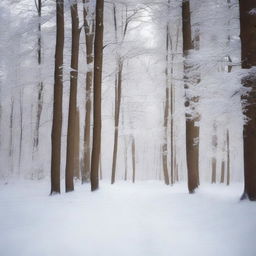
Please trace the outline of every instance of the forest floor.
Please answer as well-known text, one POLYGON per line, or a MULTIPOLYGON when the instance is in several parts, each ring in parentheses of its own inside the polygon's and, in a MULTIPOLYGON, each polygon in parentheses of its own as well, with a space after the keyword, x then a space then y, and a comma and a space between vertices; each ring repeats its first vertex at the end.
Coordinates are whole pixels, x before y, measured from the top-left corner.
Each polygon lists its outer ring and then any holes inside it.
POLYGON ((193 195, 187 194, 186 184, 179 184, 172 187, 164 185, 157 181, 139 182, 135 184, 120 182, 112 186, 107 182, 101 182, 99 190, 91 194, 89 184, 84 186, 77 184, 75 192, 53 196, 49 196, 49 182, 45 181, 34 182, 28 181, 12 181, 7 184, 0 184, 0 256, 7 256, 188 256, 256 256, 256 204, 245 201, 239 201, 242 189, 242 184, 234 184, 229 187, 222 185, 204 185, 193 195))

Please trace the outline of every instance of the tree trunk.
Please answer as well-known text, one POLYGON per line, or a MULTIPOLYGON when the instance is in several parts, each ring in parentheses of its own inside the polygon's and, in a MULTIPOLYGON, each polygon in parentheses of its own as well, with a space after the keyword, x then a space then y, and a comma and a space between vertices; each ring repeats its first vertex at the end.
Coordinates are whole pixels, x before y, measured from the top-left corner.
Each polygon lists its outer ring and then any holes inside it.
POLYGON ((74 143, 75 141, 75 148, 74 146, 75 151, 74 156, 74 177, 78 179, 80 179, 80 119, 79 108, 77 108, 76 111, 75 129, 75 138, 74 143))
POLYGON ((75 131, 77 100, 77 87, 78 69, 79 47, 79 37, 80 33, 79 28, 79 20, 77 7, 77 3, 75 3, 70 6, 71 10, 72 24, 72 38, 71 61, 70 84, 70 88, 69 109, 68 120, 67 143, 66 167, 66 192, 74 191, 74 186, 73 182, 75 163, 75 131))
MULTIPOLYGON (((91 97, 92 91, 93 73, 92 66, 91 68, 93 61, 93 53, 94 31, 94 19, 90 25, 87 18, 88 13, 88 9, 84 8, 83 10, 84 24, 84 29, 86 41, 86 60, 87 64, 86 81, 86 100, 85 119, 84 142, 84 151, 83 158, 82 179, 82 183, 88 182, 89 180, 90 175, 91 159, 91 109, 92 101, 91 97)), ((86 0, 83 0, 83 4, 85 4, 85 1, 86 0)), ((86 1, 87 2, 89 2, 89 0, 86 1)))
POLYGON ((216 183, 216 167, 217 161, 215 157, 213 158, 212 159, 212 174, 211 183, 216 183))
POLYGON ((135 146, 135 139, 136 138, 132 137, 132 166, 133 170, 132 177, 132 182, 135 183, 136 171, 136 157, 135 153, 136 155, 135 146))
MULTIPOLYGON (((190 115, 186 113, 186 150, 187 160, 188 182, 188 187, 189 193, 194 193, 195 189, 198 187, 199 183, 198 156, 198 146, 196 141, 199 136, 199 128, 195 125, 195 121, 190 115)), ((190 1, 182 1, 182 20, 183 28, 182 26, 183 38, 183 55, 185 59, 184 64, 184 78, 185 82, 184 86, 186 91, 189 87, 188 82, 194 82, 191 81, 189 71, 190 73, 191 66, 188 62, 189 53, 193 48, 191 33, 190 10, 190 1)), ((185 104, 186 108, 191 108, 194 102, 195 104, 196 99, 190 99, 186 97, 186 100, 185 104)))
POLYGON ((14 126, 13 128, 14 114, 14 100, 12 96, 11 101, 11 107, 10 118, 9 129, 10 133, 9 146, 9 150, 10 166, 10 170, 12 174, 13 172, 13 130, 14 126))
POLYGON ((99 162, 100 168, 99 166, 100 172, 100 180, 104 179, 103 178, 103 174, 102 165, 102 158, 100 153, 100 164, 99 162))
POLYGON ((38 14, 38 39, 37 48, 38 46, 37 53, 37 58, 39 69, 39 75, 38 90, 37 105, 36 118, 36 122, 34 134, 33 147, 33 151, 37 150, 39 143, 39 132, 41 116, 43 105, 43 86, 44 88, 43 82, 41 76, 42 53, 41 36, 41 16, 42 2, 41 0, 37 0, 37 2, 35 1, 38 14))
POLYGON ((20 106, 20 129, 19 146, 19 175, 20 173, 21 163, 22 153, 23 137, 23 88, 20 88, 20 96, 19 94, 20 98, 19 100, 20 106))
POLYGON ((229 130, 227 130, 227 136, 226 134, 227 138, 227 185, 231 184, 230 183, 230 149, 229 134, 229 130))
POLYGON ((97 0, 96 5, 96 27, 95 31, 94 52, 94 59, 95 57, 94 66, 94 102, 93 107, 94 113, 93 142, 92 148, 91 169, 91 190, 93 191, 98 189, 99 185, 99 161, 101 149, 101 97, 102 75, 103 49, 103 26, 104 22, 103 18, 104 12, 104 0, 97 0))
POLYGON ((127 181, 128 171, 127 155, 128 152, 127 151, 127 142, 125 137, 124 144, 125 144, 124 147, 124 161, 125 167, 124 180, 127 181))
MULTIPOLYGON (((173 46, 172 40, 170 36, 169 37, 171 52, 172 52, 171 57, 171 61, 170 66, 171 64, 170 77, 170 83, 171 81, 170 88, 170 123, 171 143, 171 184, 172 184, 179 181, 179 177, 178 170, 176 149, 174 123, 175 102, 175 85, 173 80, 174 76, 174 71, 175 51, 177 54, 179 43, 179 32, 180 26, 178 23, 177 27, 176 36, 175 49, 173 46)), ((170 9, 170 0, 168 0, 169 6, 170 9)))
POLYGON ((54 89, 53 115, 52 132, 51 136, 52 144, 51 167, 51 194, 60 193, 60 172, 61 150, 61 142, 62 120, 62 105, 63 83, 63 60, 64 38, 64 9, 63 0, 56 0, 56 19, 57 25, 56 38, 55 61, 54 89))
POLYGON ((216 169, 217 161, 216 157, 217 147, 217 126, 215 122, 213 126, 212 144, 213 155, 212 158, 212 176, 211 183, 216 183, 216 169))
MULTIPOLYGON (((244 111, 248 119, 244 127, 243 135, 244 143, 244 192, 242 196, 242 199, 248 198, 250 200, 256 200, 256 79, 255 70, 247 73, 249 74, 243 78, 242 81, 243 86, 251 89, 248 93, 244 98, 246 101, 246 105, 244 111)), ((240 27, 241 49, 241 56, 242 68, 245 69, 256 68, 256 16, 254 12, 256 4, 256 0, 239 0, 240 10, 240 27)))
POLYGON ((118 63, 118 69, 117 80, 115 84, 116 88, 115 89, 116 94, 115 95, 115 123, 114 142, 113 156, 112 169, 111 184, 114 184, 116 175, 116 166, 117 158, 118 144, 119 128, 120 110, 121 104, 121 100, 122 80, 122 76, 123 64, 121 60, 119 60, 118 63))
MULTIPOLYGON (((169 185, 170 181, 169 183, 168 164, 168 145, 167 140, 168 132, 168 128, 169 108, 169 98, 170 94, 169 89, 169 71, 168 73, 169 67, 169 26, 167 23, 166 30, 166 68, 165 72, 166 80, 165 99, 164 118, 164 141, 162 147, 162 158, 163 168, 164 180, 166 185, 169 185)), ((173 153, 172 151, 171 154, 173 153)))
POLYGON ((225 173, 225 164, 224 160, 222 160, 221 165, 221 176, 220 183, 224 183, 225 173))

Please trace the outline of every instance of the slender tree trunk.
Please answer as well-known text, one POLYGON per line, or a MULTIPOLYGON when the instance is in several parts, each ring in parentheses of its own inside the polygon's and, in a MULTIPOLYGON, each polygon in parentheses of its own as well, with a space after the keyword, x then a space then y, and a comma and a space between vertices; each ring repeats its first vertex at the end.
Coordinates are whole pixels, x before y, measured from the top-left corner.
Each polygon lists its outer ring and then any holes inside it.
MULTIPOLYGON (((119 132, 120 110, 121 106, 122 90, 122 77, 123 69, 124 57, 120 55, 122 53, 118 52, 116 58, 117 68, 116 72, 115 87, 115 123, 114 142, 113 155, 112 168, 111 183, 112 185, 115 181, 116 177, 116 166, 118 150, 119 132)), ((118 42, 118 36, 117 17, 116 6, 117 5, 113 4, 113 15, 114 23, 115 39, 115 43, 120 45, 124 42, 128 27, 130 21, 132 16, 128 16, 128 9, 126 5, 125 7, 125 14, 123 14, 123 10, 122 8, 121 30, 120 36, 121 40, 122 41, 118 42)))
POLYGON ((74 177, 78 179, 80 179, 80 119, 79 108, 77 108, 76 111, 75 129, 75 138, 74 143, 75 141, 75 148, 74 146, 75 151, 74 156, 74 177))
POLYGON ((216 157, 217 145, 218 141, 217 143, 217 128, 216 123, 214 123, 213 128, 212 145, 213 152, 212 161, 212 176, 211 183, 216 183, 216 169, 217 161, 216 157))
POLYGON ((227 136, 226 134, 227 138, 227 185, 231 184, 230 183, 230 144, 229 139, 230 141, 229 136, 229 130, 227 130, 227 136))
POLYGON ((224 160, 222 160, 221 165, 221 176, 220 183, 224 183, 225 175, 225 164, 224 160))
POLYGON ((43 86, 44 88, 43 82, 41 76, 42 53, 42 43, 41 36, 42 38, 41 27, 41 19, 42 1, 40 0, 36 0, 38 1, 35 1, 38 14, 38 34, 37 53, 37 58, 39 69, 39 74, 38 91, 37 104, 36 119, 36 123, 34 133, 33 147, 33 151, 37 150, 39 143, 39 133, 41 116, 43 105, 43 86))
POLYGON ((54 89, 53 115, 52 132, 51 136, 52 144, 51 167, 51 194, 60 193, 60 173, 61 151, 61 142, 62 120, 62 105, 63 83, 63 60, 64 38, 64 9, 63 0, 56 0, 56 19, 57 25, 56 38, 55 61, 54 89))
MULTIPOLYGON (((86 60, 87 64, 86 81, 86 100, 85 119, 84 142, 84 153, 83 158, 82 179, 82 183, 89 182, 91 163, 91 114, 92 106, 91 108, 92 102, 91 96, 92 92, 93 74, 92 66, 93 62, 93 54, 94 32, 94 19, 90 25, 87 19, 88 14, 88 10, 84 7, 83 11, 84 23, 84 29, 86 41, 86 60)), ((86 0, 88 1, 83 0, 83 4, 85 4, 85 2, 89 3, 89 0, 86 0)))
POLYGON ((12 174, 13 172, 13 129, 14 113, 14 100, 12 96, 11 101, 11 107, 10 118, 9 129, 10 133, 9 146, 9 150, 10 166, 11 167, 10 170, 12 174))
MULTIPOLYGON (((242 199, 248 198, 250 200, 256 200, 256 128, 256 79, 255 70, 248 72, 248 75, 243 78, 242 81, 243 86, 251 89, 248 93, 244 98, 246 101, 246 105, 244 111, 248 119, 244 127, 243 135, 244 145, 244 192, 242 196, 242 199)), ((240 10, 240 27, 241 49, 241 56, 242 68, 245 69, 256 68, 256 16, 254 12, 256 4, 256 0, 239 0, 240 10)))
POLYGON ((19 94, 20 98, 19 100, 20 106, 20 130, 19 147, 19 171, 20 173, 21 163, 22 154, 23 138, 23 88, 20 88, 20 96, 19 94))
MULTIPOLYGON (((170 95, 170 124, 171 142, 171 156, 170 154, 171 161, 170 165, 171 169, 171 184, 174 184, 175 180, 176 180, 175 175, 176 175, 174 166, 175 160, 176 162, 175 155, 174 138, 174 118, 173 120, 174 114, 174 90, 173 85, 171 82, 170 95)), ((173 66, 171 72, 173 73, 173 66)))
POLYGON ((174 164, 175 178, 176 182, 179 182, 179 169, 178 164, 175 156, 174 164))
POLYGON ((132 182, 135 183, 136 171, 136 158, 135 143, 135 139, 132 135, 132 166, 133 170, 132 177, 132 182))
POLYGON ((95 31, 94 52, 94 59, 95 57, 94 66, 94 102, 93 107, 94 113, 93 142, 92 150, 91 167, 91 190, 93 191, 98 189, 99 185, 99 161, 101 149, 101 97, 102 75, 103 49, 103 27, 104 21, 103 17, 104 13, 104 0, 97 0, 96 5, 96 27, 95 31))
MULTIPOLYGON (((199 128, 195 124, 195 120, 188 114, 186 114, 186 150, 187 160, 188 182, 188 189, 190 193, 194 193, 195 189, 198 187, 199 183, 198 156, 198 149, 197 140, 199 136, 199 128)), ((182 20, 183 28, 182 26, 183 38, 183 55, 185 59, 184 64, 184 68, 185 92, 189 87, 189 83, 193 83, 190 78, 191 75, 189 73, 191 69, 191 65, 190 65, 188 60, 189 56, 189 52, 193 49, 192 36, 191 38, 190 5, 190 1, 182 1, 182 20)), ((186 98, 185 104, 186 108, 191 108, 193 111, 193 105, 197 99, 192 99, 186 98)))
POLYGON ((217 161, 215 157, 213 158, 212 159, 212 174, 211 183, 216 183, 216 169, 217 161))
MULTIPOLYGON (((171 140, 171 183, 177 182, 179 181, 179 177, 177 160, 177 156, 175 138, 174 122, 175 102, 175 85, 173 80, 174 76, 174 62, 175 58, 174 49, 177 53, 178 49, 179 43, 179 32, 180 26, 178 23, 177 27, 176 38, 175 48, 173 47, 173 43, 172 42, 171 37, 169 37, 171 50, 172 51, 171 58, 171 63, 170 78, 171 82, 170 93, 170 120, 171 140)), ((167 1, 170 3, 170 0, 167 1)))
POLYGON ((222 151, 222 155, 221 168, 221 172, 220 183, 224 183, 225 181, 225 174, 226 170, 225 170, 228 164, 227 161, 228 159, 227 155, 228 155, 227 139, 227 135, 226 133, 228 130, 227 131, 225 130, 225 136, 223 140, 222 151), (226 162, 227 164, 225 164, 226 162))
POLYGON ((122 76, 123 64, 121 60, 119 60, 118 65, 118 70, 116 86, 115 91, 116 92, 115 99, 115 123, 114 142, 113 156, 112 169, 111 184, 115 183, 116 169, 117 156, 118 146, 119 126, 120 113, 121 101, 122 79, 122 76))
MULTIPOLYGON (((227 68, 229 74, 232 70, 232 66, 231 62, 232 64, 232 60, 230 56, 231 55, 227 55, 227 59, 229 63, 228 62, 228 66, 227 68)), ((230 34, 230 19, 228 22, 228 36, 227 40, 228 38, 227 43, 230 48, 231 37, 230 34)), ((228 8, 230 13, 230 11, 232 6, 231 4, 231 0, 227 0, 228 8)))
POLYGON ((77 7, 77 3, 71 4, 72 30, 72 44, 71 61, 70 84, 70 88, 69 109, 68 120, 67 143, 66 167, 66 192, 74 191, 74 185, 73 181, 75 164, 75 123, 76 119, 77 97, 77 87, 78 69, 79 47, 79 38, 80 34, 79 27, 79 20, 77 7))
MULTIPOLYGON (((169 42, 169 24, 167 24, 166 29, 166 68, 165 72, 166 80, 165 99, 164 118, 164 141, 162 147, 162 158, 163 168, 164 180, 166 185, 169 185, 170 181, 169 182, 168 165, 168 145, 167 140, 168 132, 168 128, 169 108, 169 104, 170 106, 169 99, 170 94, 169 89, 169 42)), ((173 153, 172 151, 171 154, 173 153)))
MULTIPOLYGON (((115 120, 114 143, 113 152, 112 169, 111 180, 111 184, 114 184, 116 177, 116 166, 118 150, 119 130, 120 109, 121 107, 122 85, 123 60, 119 53, 118 52, 116 59, 117 66, 115 82, 115 120)), ((117 5, 113 4, 113 15, 114 23, 115 39, 115 43, 118 44, 118 34, 117 21, 116 6, 117 5)), ((125 26, 123 20, 124 22, 123 15, 122 17, 121 34, 122 38, 121 43, 123 42, 126 34, 128 24, 127 21, 127 8, 126 11, 126 15, 125 26)))
MULTIPOLYGON (((229 185, 230 181, 230 156, 229 139, 229 129, 228 131, 227 129, 225 138, 226 142, 226 145, 223 146, 227 148, 226 149, 222 151, 226 152, 227 158, 226 156, 227 168, 226 166, 227 172, 227 185, 229 185)), ((226 161, 222 160, 221 169, 221 183, 224 183, 225 179, 225 162, 226 161)), ((229 74, 232 70, 232 60, 229 54, 226 56, 228 63, 227 67, 227 71, 229 74)), ((227 44, 229 48, 230 46, 231 39, 230 32, 230 19, 228 22, 228 31, 227 44)), ((227 0, 228 8, 230 12, 231 6, 231 1, 229 0, 227 0)))
POLYGON ((125 167, 124 180, 127 181, 128 171, 127 155, 128 152, 127 151, 127 142, 125 137, 124 144, 125 144, 124 147, 124 161, 125 167))

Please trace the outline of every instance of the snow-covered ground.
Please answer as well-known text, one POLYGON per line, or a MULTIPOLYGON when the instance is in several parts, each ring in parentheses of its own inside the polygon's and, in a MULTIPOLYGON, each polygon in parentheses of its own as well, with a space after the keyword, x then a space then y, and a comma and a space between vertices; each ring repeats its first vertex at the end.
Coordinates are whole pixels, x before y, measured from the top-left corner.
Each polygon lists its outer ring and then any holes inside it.
POLYGON ((24 181, 13 181, 6 185, 0 184, 0 256, 7 256, 188 256, 256 256, 256 204, 245 201, 240 202, 239 197, 242 190, 242 184, 237 184, 229 187, 218 185, 208 185, 201 187, 197 194, 191 195, 187 194, 186 185, 182 184, 168 187, 157 181, 140 182, 135 184, 120 182, 112 186, 107 182, 102 182, 98 191, 94 193, 90 192, 89 186, 76 185, 76 192, 49 197, 49 183, 45 181, 36 182, 24 181))

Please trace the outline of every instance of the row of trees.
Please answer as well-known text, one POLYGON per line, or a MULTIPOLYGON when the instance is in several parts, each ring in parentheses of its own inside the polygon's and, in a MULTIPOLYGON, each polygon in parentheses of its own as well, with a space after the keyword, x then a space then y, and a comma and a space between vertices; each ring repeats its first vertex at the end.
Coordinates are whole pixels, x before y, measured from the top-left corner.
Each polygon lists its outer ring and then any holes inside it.
MULTIPOLYGON (((56 1, 56 24, 57 28, 56 39, 55 64, 54 104, 53 109, 52 142, 51 177, 51 194, 60 193, 60 173, 61 151, 62 103, 63 85, 63 62, 64 40, 64 1, 56 1)), ((98 189, 98 180, 101 140, 101 96, 102 70, 103 36, 103 23, 104 1, 97 1, 96 8, 95 34, 94 45, 94 73, 93 86, 94 90, 93 119, 93 137, 92 156, 90 172, 92 191, 98 189)), ((76 122, 78 113, 77 110, 77 89, 78 67, 79 45, 79 40, 81 28, 79 28, 79 20, 77 3, 76 1, 70 5, 72 21, 72 35, 71 58, 70 85, 70 92, 68 122, 67 147, 66 166, 66 192, 74 191, 74 172, 77 159, 75 152, 75 146, 76 122)), ((83 1, 84 7, 84 22, 83 26, 85 31, 87 51, 87 64, 91 64, 93 60, 92 54, 93 44, 93 39, 92 35, 95 31, 91 31, 89 23, 87 20, 87 15, 89 8, 85 6, 85 1, 83 1)), ((83 181, 85 181, 88 170, 88 163, 90 154, 88 154, 90 142, 90 127, 85 127, 85 161, 83 175, 83 181)), ((87 97, 89 98, 89 102, 86 107, 86 113, 88 126, 90 126, 91 93, 92 81, 92 71, 88 71, 86 81, 87 97)), ((94 27, 94 20, 91 25, 94 27)))
MULTIPOLYGON (((192 62, 190 58, 191 51, 199 50, 200 37, 198 30, 193 40, 192 35, 190 1, 182 1, 182 25, 184 68, 184 85, 186 97, 185 101, 186 111, 186 151, 188 178, 188 189, 192 194, 199 185, 199 147, 196 141, 199 137, 199 132, 198 121, 200 117, 197 111, 197 104, 200 98, 194 95, 191 97, 186 91, 193 90, 196 85, 200 83, 200 72, 197 65, 192 62)), ((94 81, 93 86, 94 90, 93 119, 93 144, 92 151, 91 170, 87 168, 87 172, 90 172, 92 190, 98 189, 100 153, 101 127, 101 89, 103 38, 103 9, 104 1, 97 1, 96 10, 96 20, 94 46, 94 81)), ((61 128, 57 129, 56 127, 61 127, 61 91, 56 91, 62 89, 61 80, 62 76, 61 72, 62 66, 64 33, 63 6, 63 2, 57 0, 57 33, 55 79, 55 96, 52 141, 58 144, 52 146, 52 193, 60 192, 59 179, 60 153, 60 144, 61 128)), ((255 72, 253 69, 243 78, 242 82, 245 87, 253 87, 244 97, 247 103, 245 109, 248 119, 244 126, 244 152, 245 174, 245 188, 242 198, 256 199, 256 182, 254 154, 256 142, 255 133, 256 112, 254 104, 255 97, 253 88, 255 81, 255 72)), ((76 108, 77 64, 79 35, 77 3, 71 5, 72 21, 72 34, 71 87, 69 109, 69 118, 67 152, 66 181, 66 191, 73 191, 74 151, 74 139, 76 108)), ((255 39, 255 22, 256 16, 253 12, 256 3, 252 1, 239 1, 241 32, 242 56, 242 69, 250 69, 256 65, 255 51, 253 47, 255 39)), ((170 43, 169 23, 167 21, 166 32, 166 96, 164 116, 165 141, 162 148, 163 164, 163 171, 165 183, 169 185, 169 180, 167 158, 168 147, 167 146, 167 132, 168 120, 171 115, 171 183, 174 184, 174 172, 173 127, 173 87, 169 85, 169 75, 173 72, 169 65, 169 48, 173 47, 170 43)), ((114 146, 111 184, 115 182, 117 151, 118 149, 118 136, 120 113, 122 81, 123 61, 122 55, 118 54, 116 58, 117 71, 115 81, 115 125, 114 146)), ((120 44, 124 41, 129 23, 135 12, 129 17, 126 9, 126 17, 121 32, 121 43, 118 41, 116 7, 113 3, 113 12, 115 31, 115 42, 120 44)), ((212 182, 216 182, 216 159, 212 159, 212 182)), ((232 67, 230 56, 228 56, 228 72, 230 72, 232 67)), ((86 156, 84 165, 88 166, 90 162, 90 158, 86 156)), ((224 178, 224 165, 222 162, 222 181, 224 178)), ((216 138, 213 137, 213 146, 216 145, 216 138)), ((89 32, 88 25, 85 18, 85 26, 89 32)), ((227 0, 229 8, 232 2, 227 0)), ((227 132, 227 143, 229 143, 229 136, 227 132)), ((84 150, 88 152, 88 143, 84 150)), ((91 81, 91 73, 87 79, 91 81)), ((168 9, 170 6, 170 0, 168 0, 168 9)), ((92 49, 91 44, 88 49, 92 49)), ((88 63, 93 62, 89 59, 88 63)), ((88 119, 88 113, 86 115, 88 119)))
POLYGON ((208 173, 212 183, 220 182, 230 184, 245 166, 245 188, 243 198, 255 199, 254 143, 254 90, 246 89, 241 90, 241 86, 253 88, 255 81, 255 54, 254 50, 255 2, 228 0, 179 1, 165 0, 156 2, 148 1, 122 1, 116 0, 108 2, 87 0, 75 1, 56 1, 56 12, 52 2, 47 0, 38 0, 34 3, 24 0, 20 4, 12 3, 12 13, 7 10, 8 1, 3 0, 0 4, 3 8, 0 29, 3 36, 1 41, 0 80, 1 99, 0 114, 0 158, 6 160, 3 165, 10 167, 0 171, 2 176, 27 171, 31 178, 39 178, 47 175, 49 168, 47 163, 51 162, 52 194, 60 192, 60 181, 62 177, 62 169, 65 169, 66 192, 74 190, 74 176, 84 183, 91 180, 92 190, 97 189, 99 177, 110 176, 112 185, 118 178, 131 179, 152 177, 163 179, 166 184, 173 184, 180 180, 187 180, 189 192, 193 193, 208 173), (242 146, 242 127, 241 102, 248 120, 244 124, 244 165, 241 158, 242 146), (52 153, 49 161, 49 132, 52 123, 52 153), (54 59, 54 31, 56 27, 55 74, 52 78, 54 59), (8 120, 9 130, 3 129, 4 120, 8 120), (52 87, 54 79, 54 96, 52 100, 52 87), (1 24, 9 24, 8 31, 1 24), (239 28, 241 32, 241 45, 240 49, 239 28), (24 11, 24 4, 31 12, 24 11), (103 23, 105 27, 103 41, 103 23), (60 165, 66 161, 65 167, 60 165), (17 16, 14 22, 13 15, 17 16), (56 26, 54 21, 56 13, 56 26), (53 108, 53 121, 51 114, 53 108))

